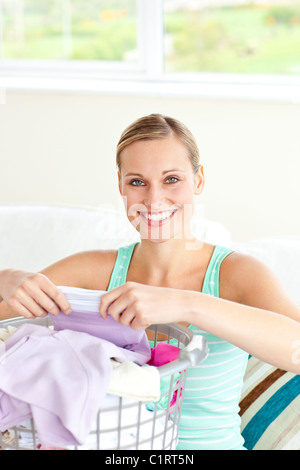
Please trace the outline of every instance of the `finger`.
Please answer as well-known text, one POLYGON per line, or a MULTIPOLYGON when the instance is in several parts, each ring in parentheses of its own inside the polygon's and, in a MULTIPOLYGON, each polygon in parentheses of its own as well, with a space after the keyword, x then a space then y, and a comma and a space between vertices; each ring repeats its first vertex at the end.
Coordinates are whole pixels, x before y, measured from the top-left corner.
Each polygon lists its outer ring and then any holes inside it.
POLYGON ((102 296, 100 300, 100 304, 99 309, 100 314, 104 319, 107 318, 108 311, 113 304, 120 296, 124 290, 123 285, 119 286, 104 294, 102 296))
POLYGON ((144 320, 142 321, 138 316, 134 316, 134 317, 131 322, 130 325, 131 328, 137 330, 144 330, 150 326, 151 324, 152 323, 148 323, 144 320))
POLYGON ((138 312, 134 306, 126 308, 123 312, 121 312, 118 318, 118 322, 123 325, 126 326, 133 328, 131 329, 139 330, 143 330, 150 326, 150 323, 148 323, 141 313, 138 312))
POLYGON ((131 326, 132 323, 135 317, 135 313, 134 313, 133 309, 127 308, 120 313, 118 320, 119 323, 125 326, 131 326))
POLYGON ((32 295, 35 301, 44 309, 46 313, 49 313, 53 315, 58 315, 61 311, 57 304, 47 295, 42 291, 37 289, 37 293, 33 292, 32 295))
POLYGON ((16 298, 12 298, 7 303, 16 313, 17 314, 24 317, 28 319, 34 319, 35 317, 30 311, 19 302, 16 298))
POLYGON ((38 284, 34 283, 27 283, 24 287, 29 294, 48 312, 54 315, 56 315, 61 311, 68 315, 71 311, 71 308, 69 303, 62 292, 44 275, 39 275, 38 284))
POLYGON ((124 315, 126 310, 128 309, 129 305, 125 297, 121 296, 111 303, 106 310, 107 314, 109 314, 115 321, 120 322, 121 322, 120 318, 124 315))
POLYGON ((26 291, 22 289, 18 289, 14 296, 19 305, 21 305, 34 317, 41 317, 46 316, 48 312, 40 305, 30 296, 26 293, 26 291))
POLYGON ((55 286, 53 284, 53 293, 51 293, 51 296, 62 312, 67 315, 71 313, 72 309, 69 302, 67 300, 63 293, 55 286))

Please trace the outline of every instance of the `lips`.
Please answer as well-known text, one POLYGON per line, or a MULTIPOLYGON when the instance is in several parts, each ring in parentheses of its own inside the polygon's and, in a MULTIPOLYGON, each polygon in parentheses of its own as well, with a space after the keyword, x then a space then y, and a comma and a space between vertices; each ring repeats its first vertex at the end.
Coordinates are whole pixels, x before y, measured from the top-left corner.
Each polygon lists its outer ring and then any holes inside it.
POLYGON ((139 212, 139 213, 143 218, 147 220, 149 226, 150 225, 161 225, 168 222, 173 216, 176 211, 177 210, 165 210, 167 211, 155 212, 139 212))

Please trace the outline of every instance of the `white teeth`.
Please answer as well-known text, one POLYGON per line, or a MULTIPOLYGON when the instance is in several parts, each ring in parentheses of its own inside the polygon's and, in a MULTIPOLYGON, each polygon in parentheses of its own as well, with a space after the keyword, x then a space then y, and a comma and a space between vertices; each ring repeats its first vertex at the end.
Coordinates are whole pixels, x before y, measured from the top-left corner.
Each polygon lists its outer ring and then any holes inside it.
POLYGON ((173 214, 173 211, 166 211, 164 212, 163 212, 155 214, 153 213, 154 214, 145 213, 143 214, 148 220, 159 221, 163 220, 169 217, 173 214))

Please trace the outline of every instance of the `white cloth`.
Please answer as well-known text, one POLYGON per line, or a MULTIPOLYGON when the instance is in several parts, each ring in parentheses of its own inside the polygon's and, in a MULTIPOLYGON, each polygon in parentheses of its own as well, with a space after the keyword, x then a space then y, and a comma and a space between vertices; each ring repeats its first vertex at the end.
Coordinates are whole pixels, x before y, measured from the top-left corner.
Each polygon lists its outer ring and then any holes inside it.
POLYGON ((160 376, 157 368, 152 366, 142 367, 132 362, 125 362, 121 363, 111 359, 113 369, 108 390, 108 393, 122 397, 127 397, 146 402, 149 401, 158 401, 160 397, 160 376))
POLYGON ((0 328, 0 342, 4 342, 16 331, 16 327, 15 327, 8 325, 8 327, 6 328, 0 328))

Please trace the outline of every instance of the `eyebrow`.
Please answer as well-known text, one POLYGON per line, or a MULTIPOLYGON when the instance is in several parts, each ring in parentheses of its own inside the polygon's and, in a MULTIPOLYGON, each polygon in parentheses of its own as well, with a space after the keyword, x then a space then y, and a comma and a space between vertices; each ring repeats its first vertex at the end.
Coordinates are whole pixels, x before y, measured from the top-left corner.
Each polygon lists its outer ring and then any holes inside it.
MULTIPOLYGON (((179 169, 174 169, 166 170, 162 172, 163 175, 169 173, 176 172, 180 171, 178 172, 184 172, 184 170, 177 168, 179 169)), ((138 173, 127 173, 126 175, 125 173, 125 177, 131 177, 135 176, 136 177, 141 177, 141 178, 144 176, 138 173)))

